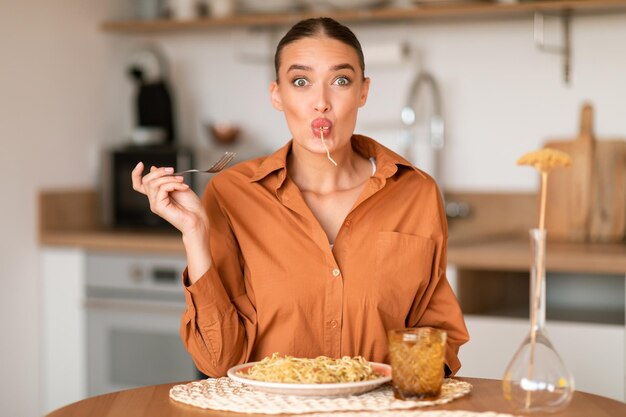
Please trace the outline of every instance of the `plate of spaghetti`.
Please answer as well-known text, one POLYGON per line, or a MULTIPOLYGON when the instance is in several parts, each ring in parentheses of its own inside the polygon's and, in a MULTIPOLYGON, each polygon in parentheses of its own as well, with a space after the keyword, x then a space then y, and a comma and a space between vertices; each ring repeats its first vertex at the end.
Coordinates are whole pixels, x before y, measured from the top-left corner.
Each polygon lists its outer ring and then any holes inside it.
POLYGON ((252 388, 276 394, 308 396, 339 396, 360 394, 371 390, 391 380, 391 365, 366 361, 363 357, 344 357, 337 359, 321 356, 313 359, 274 355, 267 357, 260 361, 235 366, 228 370, 228 376, 235 381, 245 384, 252 388))

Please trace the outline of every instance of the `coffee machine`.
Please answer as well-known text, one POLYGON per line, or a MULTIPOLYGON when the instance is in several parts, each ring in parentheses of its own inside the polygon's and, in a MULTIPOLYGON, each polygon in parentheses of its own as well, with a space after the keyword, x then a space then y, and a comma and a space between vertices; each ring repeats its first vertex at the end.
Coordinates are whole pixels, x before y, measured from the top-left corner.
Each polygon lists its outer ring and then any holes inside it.
POLYGON ((139 49, 131 56, 128 68, 128 73, 136 87, 134 102, 135 118, 135 126, 131 133, 131 142, 136 145, 151 145, 174 146, 176 142, 176 136, 173 100, 167 75, 168 69, 167 62, 163 53, 155 46, 146 46, 139 49))
MULTIPOLYGON (((135 119, 129 142, 107 151, 104 175, 107 179, 104 189, 103 201, 107 201, 107 206, 103 212, 105 223, 119 229, 152 229, 176 231, 170 224, 151 212, 147 198, 133 190, 131 179, 131 172, 139 161, 144 163, 144 176, 148 173, 151 166, 170 166, 180 171, 192 168, 194 163, 194 155, 192 150, 178 143, 176 131, 174 104, 167 75, 167 64, 164 54, 155 46, 145 46, 135 51, 130 57, 126 70, 135 87, 135 95, 133 101, 135 119)), ((194 188, 194 177, 190 176, 185 181, 190 187, 194 188)))

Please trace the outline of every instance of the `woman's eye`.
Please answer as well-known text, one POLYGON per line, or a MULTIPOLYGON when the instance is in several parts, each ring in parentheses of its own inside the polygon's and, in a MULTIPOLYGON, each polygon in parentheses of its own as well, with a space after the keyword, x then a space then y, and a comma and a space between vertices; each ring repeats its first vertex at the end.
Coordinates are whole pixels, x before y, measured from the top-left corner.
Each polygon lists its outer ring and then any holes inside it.
POLYGON ((297 86, 298 87, 304 87, 308 85, 309 83, 307 82, 309 81, 304 78, 297 78, 293 80, 293 85, 297 86))
POLYGON ((350 84, 350 79, 346 77, 339 77, 335 80, 334 84, 341 86, 346 86, 350 84))

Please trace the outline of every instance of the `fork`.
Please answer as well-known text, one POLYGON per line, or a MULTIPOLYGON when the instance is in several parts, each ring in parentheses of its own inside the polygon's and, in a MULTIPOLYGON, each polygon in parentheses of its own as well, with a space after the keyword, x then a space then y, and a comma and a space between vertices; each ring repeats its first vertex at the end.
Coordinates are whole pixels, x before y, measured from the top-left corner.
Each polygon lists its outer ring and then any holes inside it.
POLYGON ((222 170, 232 161, 236 154, 235 152, 225 152, 211 167, 205 170, 191 169, 179 172, 176 172, 168 175, 175 176, 182 175, 188 173, 216 173, 222 170))

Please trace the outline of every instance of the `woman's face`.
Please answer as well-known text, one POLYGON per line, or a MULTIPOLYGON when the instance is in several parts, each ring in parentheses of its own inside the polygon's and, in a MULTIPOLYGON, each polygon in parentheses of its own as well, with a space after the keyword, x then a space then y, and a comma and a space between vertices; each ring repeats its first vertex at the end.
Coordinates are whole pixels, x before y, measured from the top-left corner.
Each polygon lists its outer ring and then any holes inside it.
POLYGON ((357 52, 350 46, 337 40, 322 36, 302 39, 289 44, 283 48, 278 73, 279 82, 273 82, 270 89, 272 103, 275 108, 284 112, 289 129, 294 139, 294 146, 301 146, 313 153, 326 153, 321 140, 322 130, 324 139, 330 151, 339 149, 349 144, 356 124, 358 109, 366 103, 369 86, 369 79, 363 79, 357 52))

